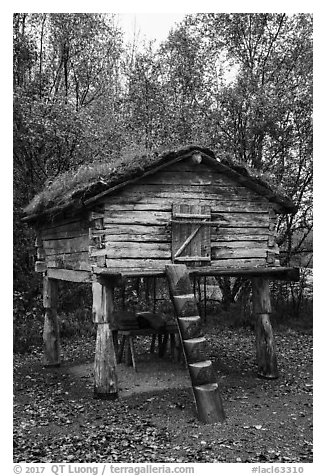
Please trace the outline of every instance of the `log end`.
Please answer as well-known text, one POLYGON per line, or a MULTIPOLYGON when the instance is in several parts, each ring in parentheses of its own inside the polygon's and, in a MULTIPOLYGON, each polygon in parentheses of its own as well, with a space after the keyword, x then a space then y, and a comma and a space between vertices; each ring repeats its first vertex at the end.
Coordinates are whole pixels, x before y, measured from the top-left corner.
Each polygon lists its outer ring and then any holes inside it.
POLYGON ((209 360, 193 363, 189 363, 189 370, 191 378, 192 384, 196 386, 212 383, 215 383, 215 376, 213 370, 212 362, 209 360))
POLYGON ((194 395, 195 397, 199 420, 205 423, 215 423, 222 422, 226 419, 217 383, 211 383, 206 385, 194 386, 194 395))
POLYGON ((196 337, 198 338, 193 338, 184 340, 184 347, 187 358, 188 363, 192 363, 204 361, 205 359, 205 355, 206 345, 207 343, 205 337, 196 337))

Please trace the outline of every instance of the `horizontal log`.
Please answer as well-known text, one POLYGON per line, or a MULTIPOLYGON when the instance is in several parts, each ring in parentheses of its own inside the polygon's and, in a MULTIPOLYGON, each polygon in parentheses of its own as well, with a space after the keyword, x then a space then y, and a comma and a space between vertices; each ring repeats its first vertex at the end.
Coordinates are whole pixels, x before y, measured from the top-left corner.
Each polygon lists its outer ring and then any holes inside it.
POLYGON ((52 279, 72 282, 76 282, 83 283, 92 282, 92 278, 91 273, 86 271, 82 271, 63 269, 48 268, 47 271, 47 276, 52 279))
POLYGON ((107 243, 105 249, 101 249, 99 250, 95 249, 91 251, 91 257, 100 256, 105 256, 109 259, 113 258, 118 259, 131 258, 140 259, 144 258, 145 259, 164 259, 171 260, 171 247, 170 243, 152 243, 124 242, 116 243, 107 243))
POLYGON ((250 247, 246 248, 240 247, 232 247, 221 246, 217 247, 211 247, 211 259, 213 260, 224 259, 222 260, 229 259, 254 258, 265 258, 266 260, 267 254, 267 248, 265 247, 255 249, 250 247))
POLYGON ((199 420, 205 423, 212 423, 223 422, 225 419, 225 415, 217 383, 209 383, 209 384, 197 386, 194 386, 194 394, 199 420))
POLYGON ((192 220, 190 215, 186 216, 184 216, 184 220, 182 217, 173 218, 169 223, 181 225, 179 224, 185 225, 189 225, 187 224, 194 225, 200 225, 203 227, 215 227, 220 223, 216 222, 212 222, 205 219, 201 219, 195 218, 195 216, 194 215, 192 220))
MULTIPOLYGON (((137 193, 137 196, 133 198, 118 195, 118 196, 109 197, 104 204, 106 214, 118 210, 124 210, 129 211, 133 210, 138 211, 154 210, 167 211, 171 212, 173 200, 170 198, 139 196, 137 193)), ((237 197, 221 200, 217 200, 215 195, 214 199, 210 199, 206 195, 191 201, 196 205, 206 205, 216 212, 258 212, 267 212, 270 208, 270 203, 258 198, 257 201, 246 198, 237 197)), ((186 195, 185 199, 188 203, 190 198, 186 195)))
POLYGON ((63 269, 67 270, 86 271, 92 271, 92 265, 86 262, 71 263, 66 261, 64 262, 60 260, 52 260, 47 263, 47 270, 50 269, 63 269))
MULTIPOLYGON (((115 211, 110 214, 110 216, 106 215, 104 219, 104 224, 105 228, 111 224, 153 225, 168 225, 171 220, 171 214, 167 212, 156 211, 152 212, 148 211, 115 211)), ((248 228, 263 227, 268 227, 269 221, 268 213, 212 213, 212 221, 216 223, 218 226, 229 227, 242 227, 244 226, 248 228)))
POLYGON ((227 240, 224 235, 214 237, 214 241, 213 239, 211 243, 212 248, 230 250, 234 250, 240 248, 251 249, 259 249, 261 248, 266 250, 268 249, 267 244, 267 240, 265 236, 259 234, 256 238, 258 239, 249 239, 248 235, 226 235, 227 240))
POLYGON ((163 234, 149 234, 151 233, 145 234, 133 234, 131 233, 107 234, 107 232, 104 236, 104 240, 107 244, 109 246, 114 243, 127 243, 131 242, 139 244, 142 243, 171 243, 171 233, 167 233, 163 234))
POLYGON ((188 339, 201 336, 202 332, 201 327, 201 320, 200 316, 189 316, 187 317, 179 317, 178 320, 180 331, 183 339, 188 339))
MULTIPOLYGON (((138 184, 140 185, 124 189, 120 192, 121 196, 121 200, 127 200, 132 203, 141 201, 145 196, 149 201, 153 198, 169 199, 171 202, 180 201, 185 201, 186 204, 188 200, 197 201, 210 199, 214 201, 221 200, 227 201, 228 199, 237 201, 239 200, 254 201, 258 197, 247 189, 246 188, 242 194, 242 190, 235 187, 228 194, 228 189, 215 187, 214 191, 203 190, 203 187, 198 187, 197 191, 194 186, 190 190, 185 185, 182 190, 178 187, 170 186, 166 185, 165 187, 150 186, 138 184)), ((114 198, 112 197, 107 197, 106 201, 114 198)))
POLYGON ((192 383, 192 385, 196 386, 205 384, 214 383, 216 379, 214 373, 212 363, 209 359, 201 362, 189 363, 189 371, 192 383))
MULTIPOLYGON (((126 270, 129 268, 147 269, 151 268, 159 269, 163 271, 166 264, 172 264, 171 259, 152 259, 122 258, 120 259, 107 259, 105 260, 107 268, 116 269, 122 269, 126 270)), ((240 268, 265 267, 266 265, 266 260, 262 258, 254 258, 250 259, 246 258, 240 259, 222 259, 211 261, 211 269, 219 268, 230 269, 234 269, 236 270, 240 268)))
POLYGON ((211 261, 211 268, 219 268, 232 269, 232 268, 236 270, 240 268, 249 268, 262 267, 266 267, 266 258, 230 258, 228 259, 216 259, 211 261))
POLYGON ((158 242, 148 243, 149 242, 140 244, 136 242, 128 241, 130 242, 121 242, 116 243, 112 242, 106 243, 106 251, 108 252, 112 250, 118 251, 120 250, 127 253, 141 251, 139 250, 143 249, 145 253, 145 258, 147 253, 157 252, 161 251, 162 252, 168 252, 171 256, 171 243, 162 243, 158 242))
POLYGON ((136 200, 137 198, 145 195, 149 198, 153 197, 168 198, 173 201, 176 197, 181 198, 185 197, 185 200, 190 199, 201 199, 204 195, 210 199, 215 200, 223 199, 226 200, 229 198, 238 200, 240 197, 244 199, 249 199, 256 195, 252 191, 245 187, 240 186, 220 187, 218 185, 204 186, 198 186, 178 185, 177 187, 174 185, 164 185, 160 186, 156 185, 147 185, 140 183, 132 186, 121 191, 121 195, 136 200))
MULTIPOLYGON (((141 242, 107 242, 105 249, 92 249, 91 254, 92 257, 99 256, 106 256, 107 259, 127 259, 131 258, 138 259, 162 259, 171 260, 171 243, 153 242, 141 242)), ((198 261, 206 261, 222 259, 255 258, 266 258, 267 254, 266 242, 262 242, 262 246, 260 248, 256 242, 246 248, 246 242, 221 242, 216 246, 212 246, 211 251, 211 258, 203 256, 185 255, 179 256, 173 260, 177 262, 198 261)))
POLYGON ((77 217, 79 218, 75 218, 55 220, 52 222, 44 224, 40 229, 42 237, 48 232, 55 233, 59 233, 69 231, 77 231, 82 230, 87 231, 89 226, 88 221, 84 218, 77 217))
POLYGON ((88 235, 89 233, 89 229, 85 229, 77 228, 79 229, 72 230, 70 229, 66 231, 57 231, 56 229, 52 229, 48 230, 47 231, 42 233, 42 240, 48 241, 49 240, 58 240, 73 239, 77 239, 88 235))
POLYGON ((198 312, 197 303, 193 294, 184 294, 186 295, 182 295, 174 296, 174 303, 177 316, 180 317, 194 316, 198 315, 198 312))
POLYGON ((104 225, 106 228, 106 224, 113 224, 115 223, 120 224, 124 224, 145 225, 166 224, 170 221, 171 217, 171 213, 167 212, 155 211, 154 212, 148 211, 114 211, 109 215, 105 215, 104 221, 104 225))
POLYGON ((213 241, 218 239, 220 237, 228 236, 231 238, 225 238, 225 240, 231 240, 235 237, 239 236, 239 240, 243 240, 245 239, 242 235, 257 236, 257 240, 261 235, 265 240, 269 234, 268 227, 264 226, 255 226, 254 228, 250 227, 242 226, 225 226, 221 223, 217 228, 211 227, 212 239, 213 241))
POLYGON ((242 234, 237 232, 233 232, 233 228, 230 228, 226 231, 221 229, 213 234, 212 235, 212 246, 219 246, 221 242, 223 247, 223 243, 238 243, 244 246, 253 246, 258 247, 257 243, 265 244, 268 240, 268 236, 264 234, 253 234, 259 229, 252 229, 252 234, 242 234))
POLYGON ((204 221, 205 219, 209 219, 211 218, 211 214, 200 213, 196 214, 198 213, 174 213, 173 216, 174 219, 181 218, 194 219, 192 220, 198 219, 204 221))
MULTIPOLYGON (((134 235, 165 236, 171 238, 171 228, 165 224, 161 225, 146 225, 142 224, 138 225, 134 224, 113 224, 105 223, 105 236, 116 235, 122 235, 120 236, 129 235, 134 235)), ((132 241, 131 239, 126 241, 132 241)))
POLYGON ((44 249, 47 255, 62 253, 88 252, 90 241, 88 235, 84 235, 75 238, 56 240, 44 240, 43 243, 44 249))
MULTIPOLYGON (((152 243, 158 242, 159 243, 166 243, 171 242, 171 232, 167 230, 164 234, 160 233, 148 233, 144 234, 126 233, 108 234, 107 229, 103 239, 107 243, 134 242, 141 243, 147 242, 152 243)), ((257 248, 257 243, 266 244, 268 240, 268 235, 252 234, 245 235, 247 234, 232 233, 232 229, 229 228, 228 231, 223 230, 222 235, 215 231, 212 237, 212 246, 218 246, 221 242, 222 244, 231 242, 240 243, 244 246, 246 246, 245 242, 250 242, 249 246, 255 245, 257 248)), ((124 227, 121 231, 125 231, 124 227)))
POLYGON ((206 339, 203 337, 196 337, 198 338, 194 338, 188 339, 183 341, 186 355, 188 363, 193 363, 203 361, 205 360, 205 358, 207 343, 206 339))
POLYGON ((130 268, 147 268, 164 269, 166 264, 171 264, 171 260, 163 259, 126 259, 105 259, 107 269, 108 268, 125 268, 123 269, 130 268))
POLYGON ((217 222, 219 226, 228 227, 228 226, 237 227, 242 227, 244 226, 249 228, 262 227, 267 227, 269 223, 269 218, 268 213, 247 213, 245 214, 236 212, 234 213, 217 213, 213 212, 212 215, 212 221, 217 222))
MULTIPOLYGON (((136 240, 140 241, 144 240, 149 241, 160 241, 154 237, 165 237, 161 240, 166 242, 166 239, 171 239, 171 227, 165 225, 145 225, 123 224, 105 224, 105 240, 110 241, 107 239, 110 235, 121 236, 121 240, 112 238, 112 241, 134 241, 134 238, 137 234, 142 236, 136 240), (127 238, 128 235, 133 238, 127 238)), ((268 227, 257 227, 253 228, 243 227, 224 227, 225 226, 211 227, 211 231, 212 241, 222 241, 225 236, 225 241, 250 240, 267 240, 269 235, 268 227)), ((102 230, 98 231, 102 234, 102 230)))
POLYGON ((46 263, 48 268, 56 268, 69 269, 91 271, 91 266, 89 261, 89 257, 88 253, 81 252, 83 253, 60 254, 47 256, 46 259, 46 263))
POLYGON ((185 256, 179 256, 173 259, 173 262, 178 263, 198 262, 205 262, 206 264, 211 261, 211 258, 206 256, 195 255, 187 256, 189 255, 185 256))
POLYGON ((105 210, 105 214, 107 215, 115 211, 159 211, 172 212, 172 200, 150 199, 149 201, 146 197, 142 197, 142 199, 135 202, 129 199, 121 198, 119 194, 119 196, 110 197, 104 204, 105 210))
MULTIPOLYGON (((258 266, 236 267, 230 268, 224 267, 216 267, 210 266, 193 268, 192 266, 188 268, 189 274, 192 276, 226 276, 235 277, 239 276, 250 277, 257 277, 261 276, 268 277, 273 280, 298 281, 300 280, 300 275, 299 268, 288 268, 279 266, 275 267, 266 267, 266 265, 258 266)), ((104 276, 110 279, 118 279, 141 276, 151 276, 164 277, 166 273, 165 267, 159 268, 145 268, 139 267, 129 268, 120 266, 115 268, 104 268, 94 267, 93 272, 97 275, 104 276)))

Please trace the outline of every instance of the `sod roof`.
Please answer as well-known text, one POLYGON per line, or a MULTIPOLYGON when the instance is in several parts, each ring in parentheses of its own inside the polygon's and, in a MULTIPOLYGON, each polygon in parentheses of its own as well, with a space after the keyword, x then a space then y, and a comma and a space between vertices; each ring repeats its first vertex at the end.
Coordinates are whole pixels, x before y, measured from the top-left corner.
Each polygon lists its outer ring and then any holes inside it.
POLYGON ((33 199, 24 210, 26 215, 24 220, 31 221, 52 217, 70 208, 75 209, 81 209, 87 207, 91 201, 93 204, 96 199, 126 186, 133 181, 147 173, 154 172, 157 167, 164 166, 174 161, 188 156, 197 151, 201 153, 205 162, 236 181, 265 197, 271 202, 277 203, 285 214, 295 212, 296 208, 291 199, 282 193, 278 188, 256 171, 248 168, 247 166, 224 159, 216 159, 214 154, 210 149, 194 145, 189 145, 173 150, 132 155, 128 154, 113 158, 105 162, 96 162, 82 166, 76 170, 68 171, 60 175, 51 182, 46 183, 44 189, 37 195, 33 199))

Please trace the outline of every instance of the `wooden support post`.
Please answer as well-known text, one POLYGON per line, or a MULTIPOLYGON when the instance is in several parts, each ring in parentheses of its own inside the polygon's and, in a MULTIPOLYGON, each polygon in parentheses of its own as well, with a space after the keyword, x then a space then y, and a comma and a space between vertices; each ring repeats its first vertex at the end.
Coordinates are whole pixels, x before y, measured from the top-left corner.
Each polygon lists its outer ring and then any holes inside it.
POLYGON ((269 280, 264 278, 253 278, 252 281, 253 305, 253 310, 256 317, 256 345, 257 353, 258 375, 262 377, 272 379, 278 377, 277 361, 272 327, 270 322, 271 304, 270 297, 269 280))
POLYGON ((93 319, 97 326, 97 333, 94 368, 94 397, 104 399, 115 399, 118 395, 118 390, 116 368, 116 360, 115 351, 111 327, 114 323, 112 322, 113 316, 113 287, 105 282, 94 281, 92 285, 93 297, 93 319))
POLYGON ((46 276, 43 277, 43 305, 45 310, 43 335, 44 349, 44 355, 43 362, 45 366, 60 366, 60 349, 59 324, 57 314, 57 289, 58 281, 50 279, 46 276))
POLYGON ((150 353, 152 353, 152 355, 155 351, 155 350, 156 334, 153 334, 152 336, 150 349, 150 353))
POLYGON ((126 342, 126 337, 124 334, 121 339, 120 347, 118 353, 117 359, 118 363, 121 363, 123 359, 123 354, 126 342))

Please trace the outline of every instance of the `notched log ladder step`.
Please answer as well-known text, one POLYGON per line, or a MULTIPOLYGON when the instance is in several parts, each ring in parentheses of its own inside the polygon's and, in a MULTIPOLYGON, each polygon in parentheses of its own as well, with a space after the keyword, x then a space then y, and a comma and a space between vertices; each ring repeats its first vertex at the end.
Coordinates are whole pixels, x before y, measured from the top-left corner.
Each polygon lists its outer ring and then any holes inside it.
POLYGON ((202 335, 201 326, 201 322, 196 301, 187 268, 184 264, 178 264, 176 265, 167 265, 165 269, 169 285, 171 296, 173 302, 182 343, 192 385, 195 402, 199 419, 205 423, 210 423, 221 422, 225 420, 225 416, 218 386, 211 361, 205 358, 206 339, 202 335))

